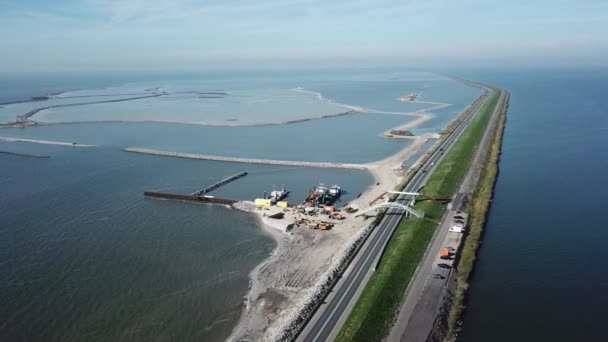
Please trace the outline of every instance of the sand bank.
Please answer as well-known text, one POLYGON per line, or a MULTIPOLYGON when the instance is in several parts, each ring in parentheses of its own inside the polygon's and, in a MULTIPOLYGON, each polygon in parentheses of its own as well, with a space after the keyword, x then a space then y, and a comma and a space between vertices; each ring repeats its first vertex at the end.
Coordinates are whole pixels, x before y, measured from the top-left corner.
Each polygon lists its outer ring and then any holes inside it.
POLYGON ((244 158, 220 156, 216 156, 199 154, 164 151, 144 148, 131 147, 123 149, 128 152, 173 157, 191 159, 231 162, 237 163, 260 164, 272 165, 293 166, 306 167, 329 168, 347 169, 368 170, 376 166, 372 164, 359 164, 345 163, 323 162, 291 161, 248 158, 244 158))
POLYGON ((42 144, 62 146, 71 147, 94 147, 97 145, 91 145, 81 144, 74 142, 71 143, 67 142, 62 142, 42 140, 26 139, 7 137, 0 137, 0 141, 9 142, 20 142, 31 143, 42 144))
POLYGON ((104 103, 117 102, 122 102, 162 96, 166 93, 153 93, 149 95, 123 99, 96 101, 81 103, 57 105, 37 108, 18 116, 16 122, 0 124, 0 128, 18 128, 32 126, 83 124, 133 123, 159 123, 221 127, 248 127, 281 125, 292 124, 309 121, 354 114, 358 113, 367 114, 379 114, 413 116, 422 116, 429 112, 449 106, 452 104, 433 102, 417 102, 436 105, 431 107, 409 112, 391 111, 385 111, 340 103, 324 97, 321 93, 307 90, 300 88, 294 88, 290 90, 299 92, 313 94, 320 101, 345 108, 345 111, 328 114, 302 117, 289 120, 261 122, 213 122, 181 120, 159 120, 155 119, 133 120, 91 120, 81 121, 77 120, 71 121, 40 121, 32 120, 32 117, 41 112, 48 109, 64 107, 81 106, 104 103))
POLYGON ((267 126, 284 125, 316 120, 353 114, 358 112, 350 110, 351 111, 340 112, 336 113, 297 119, 271 122, 241 122, 216 122, 194 121, 166 120, 99 120, 77 121, 39 121, 29 120, 25 121, 0 124, 0 128, 20 128, 30 126, 68 125, 83 124, 98 124, 121 123, 126 124, 149 123, 157 123, 202 126, 223 127, 246 127, 267 126))

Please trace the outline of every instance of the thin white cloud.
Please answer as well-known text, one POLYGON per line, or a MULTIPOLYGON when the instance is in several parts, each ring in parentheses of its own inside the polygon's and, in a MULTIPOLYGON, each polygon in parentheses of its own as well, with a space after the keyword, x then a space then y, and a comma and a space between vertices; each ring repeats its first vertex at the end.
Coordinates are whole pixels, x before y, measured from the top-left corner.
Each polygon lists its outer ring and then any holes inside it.
POLYGON ((185 0, 177 0, 173 1, 163 0, 87 0, 87 5, 90 9, 113 20, 118 21, 135 20, 166 19, 195 16, 206 14, 233 12, 249 12, 273 10, 295 6, 315 4, 320 0, 273 0, 253 2, 243 1, 211 1, 201 2, 185 0))
POLYGON ((580 11, 571 20, 563 10, 537 16, 538 8, 525 13, 520 4, 511 4, 505 8, 479 7, 482 0, 461 0, 457 2, 441 0, 272 0, 259 1, 219 0, 204 1, 184 0, 67 0, 57 6, 18 6, 2 7, 0 1, 0 39, 5 47, 0 59, 0 68, 9 68, 13 65, 33 65, 42 60, 48 65, 81 66, 140 66, 195 65, 203 61, 229 61, 314 60, 383 59, 422 61, 427 59, 444 60, 455 58, 463 61, 484 59, 490 61, 516 56, 539 59, 553 55, 608 56, 608 43, 600 19, 603 7, 597 5, 591 10, 580 11), (571 25, 571 29, 561 28, 560 24, 568 21, 572 24, 589 22, 593 25, 571 25))
POLYGON ((86 3, 91 9, 99 14, 99 15, 108 17, 113 20, 118 21, 130 20, 135 18, 174 12, 181 9, 181 1, 153 0, 88 0, 86 3))

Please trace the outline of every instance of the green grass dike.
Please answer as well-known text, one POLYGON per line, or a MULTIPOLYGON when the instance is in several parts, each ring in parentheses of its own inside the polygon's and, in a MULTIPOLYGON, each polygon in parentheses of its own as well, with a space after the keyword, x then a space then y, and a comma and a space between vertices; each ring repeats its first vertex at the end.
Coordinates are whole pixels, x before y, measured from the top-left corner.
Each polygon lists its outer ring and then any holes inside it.
POLYGON ((509 94, 507 93, 505 101, 505 107, 501 112, 494 132, 492 138, 491 145, 482 167, 479 180, 473 193, 472 199, 469 203, 469 208, 470 222, 469 231, 463 246, 458 266, 457 277, 457 285, 454 293, 451 310, 449 314, 447 340, 454 340, 460 328, 460 324, 459 320, 464 310, 464 302, 470 276, 473 269, 487 214, 493 194, 496 179, 498 172, 498 164, 500 156, 502 140, 506 119, 506 104, 508 104, 509 94))
MULTIPOLYGON (((402 219, 389 243, 376 272, 374 272, 338 335, 335 341, 380 341, 392 324, 403 294, 424 254, 430 241, 445 210, 445 205, 427 201, 419 201, 414 208, 425 212, 425 218, 402 219)), ((428 180, 424 189, 425 194, 438 198, 451 198, 468 169, 475 152, 475 148, 481 139, 492 113, 498 102, 500 91, 495 90, 477 115, 438 165, 428 180)))

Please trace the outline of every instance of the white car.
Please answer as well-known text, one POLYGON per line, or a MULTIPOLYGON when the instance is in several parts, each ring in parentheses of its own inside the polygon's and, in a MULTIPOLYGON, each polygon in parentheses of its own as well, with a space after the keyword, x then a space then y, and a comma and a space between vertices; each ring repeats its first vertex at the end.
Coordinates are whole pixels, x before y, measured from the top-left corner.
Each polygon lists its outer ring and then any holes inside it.
POLYGON ((460 226, 457 226, 456 225, 452 226, 449 230, 449 232, 463 233, 462 232, 464 231, 464 227, 460 226))

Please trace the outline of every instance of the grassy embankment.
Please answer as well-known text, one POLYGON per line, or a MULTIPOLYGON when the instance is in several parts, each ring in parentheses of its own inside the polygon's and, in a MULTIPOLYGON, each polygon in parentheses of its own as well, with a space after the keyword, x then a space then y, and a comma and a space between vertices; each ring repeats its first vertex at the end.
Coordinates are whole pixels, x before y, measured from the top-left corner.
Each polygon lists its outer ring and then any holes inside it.
POLYGON ((506 118, 506 105, 508 102, 508 94, 505 103, 505 107, 501 113, 495 130, 492 137, 491 146, 482 167, 479 180, 473 194, 472 199, 469 204, 470 224, 469 229, 469 233, 465 240, 458 266, 457 279, 457 287, 454 294, 452 306, 449 316, 448 323, 448 340, 454 339, 458 331, 458 321, 464 309, 464 300, 468 285, 468 281, 476 259, 476 252, 478 248, 491 198, 492 198, 495 182, 498 171, 498 163, 500 155, 502 139, 506 118))
MULTIPOLYGON (((420 201, 415 208, 425 212, 425 218, 402 220, 388 246, 377 270, 370 279, 337 337, 336 341, 379 341, 391 324, 402 296, 424 253, 445 210, 446 206, 428 201, 420 201)), ((430 177, 425 186, 424 193, 437 197, 451 197, 466 172, 475 152, 475 147, 480 140, 499 98, 499 92, 495 91, 458 140, 449 151, 430 177)))

